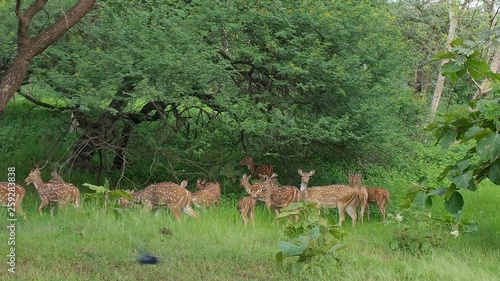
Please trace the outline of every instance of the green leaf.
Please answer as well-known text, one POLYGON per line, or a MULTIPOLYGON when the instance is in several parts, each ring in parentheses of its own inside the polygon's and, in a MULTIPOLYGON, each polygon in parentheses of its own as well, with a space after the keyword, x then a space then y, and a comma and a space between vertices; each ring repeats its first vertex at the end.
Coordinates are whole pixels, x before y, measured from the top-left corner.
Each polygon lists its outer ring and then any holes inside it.
POLYGON ((108 196, 113 197, 123 197, 130 200, 132 199, 132 196, 128 193, 123 190, 117 189, 115 190, 113 190, 108 193, 108 196))
POLYGON ((497 185, 500 185, 500 159, 497 159, 489 168, 488 177, 490 181, 497 185))
POLYGON ((446 63, 441 67, 441 73, 442 71, 443 75, 454 73, 456 73, 466 68, 464 67, 466 66, 458 64, 454 61, 450 61, 446 63))
POLYGON ((278 251, 275 257, 275 260, 280 263, 282 263, 284 259, 284 255, 282 251, 278 251))
POLYGON ((458 134, 456 131, 452 130, 447 130, 442 136, 439 140, 439 145, 444 149, 448 148, 450 144, 454 142, 455 141, 458 134))
POLYGON ((464 201, 462 196, 458 191, 454 191, 451 195, 449 199, 444 201, 446 202, 444 204, 446 210, 449 212, 453 214, 457 214, 459 212, 458 211, 462 210, 462 209, 464 205, 464 201))
POLYGON ((449 180, 455 184, 458 188, 463 189, 467 189, 470 185, 473 178, 473 171, 469 171, 467 172, 462 174, 456 175, 458 176, 449 177, 449 180))
POLYGON ((488 161, 494 161, 500 154, 500 135, 494 132, 491 132, 478 141, 476 151, 477 151, 477 155, 483 160, 488 161))
POLYGON ((83 183, 85 184, 81 184, 88 187, 92 190, 96 191, 96 193, 104 193, 108 191, 108 189, 107 189, 103 186, 98 186, 87 183, 83 183))

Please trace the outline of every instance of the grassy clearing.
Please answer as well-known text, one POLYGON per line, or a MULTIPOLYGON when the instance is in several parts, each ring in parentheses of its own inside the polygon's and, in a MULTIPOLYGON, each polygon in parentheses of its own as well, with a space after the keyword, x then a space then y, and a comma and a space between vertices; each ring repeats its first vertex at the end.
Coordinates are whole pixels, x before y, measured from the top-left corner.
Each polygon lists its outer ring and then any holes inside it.
MULTIPOLYGON (((392 226, 383 224, 376 218, 352 228, 349 221, 344 225, 346 246, 338 251, 337 257, 342 261, 326 260, 320 270, 316 266, 300 277, 293 276, 285 267, 294 261, 287 261, 284 267, 274 263, 277 241, 284 239, 282 232, 282 223, 273 223, 271 214, 260 205, 256 210, 256 228, 242 225, 233 201, 226 200, 218 207, 200 212, 200 219, 194 219, 184 216, 181 222, 175 221, 167 210, 161 210, 158 217, 139 208, 129 209, 124 218, 117 218, 111 213, 105 213, 100 206, 88 202, 80 209, 69 208, 65 214, 58 212, 51 218, 46 210, 42 216, 36 214, 38 199, 30 193, 24 205, 29 216, 27 221, 18 221, 16 234, 17 258, 16 275, 8 274, 5 262, 0 271, 0 280, 498 280, 500 273, 498 262, 500 258, 500 221, 496 207, 499 201, 498 187, 486 184, 474 193, 465 193, 466 207, 462 217, 477 219, 480 231, 472 235, 461 235, 456 239, 451 238, 447 249, 436 249, 430 254, 418 257, 390 250, 389 246, 393 233, 392 226), (138 254, 136 245, 141 245, 163 259, 159 265, 141 266, 135 260, 138 254), (162 228, 170 228, 172 235, 160 233, 162 228)), ((2 256, 6 256, 5 241, 8 234, 6 228, 0 228, 2 256)))

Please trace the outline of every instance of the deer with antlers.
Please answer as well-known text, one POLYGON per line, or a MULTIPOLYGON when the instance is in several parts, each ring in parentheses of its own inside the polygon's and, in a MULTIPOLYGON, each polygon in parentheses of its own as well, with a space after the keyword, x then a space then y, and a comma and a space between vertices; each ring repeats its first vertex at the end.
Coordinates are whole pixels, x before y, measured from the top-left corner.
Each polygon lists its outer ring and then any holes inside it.
POLYGON ((204 208, 215 204, 219 204, 220 199, 221 195, 221 187, 219 183, 215 181, 211 182, 207 182, 204 178, 204 180, 198 179, 196 183, 197 191, 192 194, 192 203, 199 207, 203 207, 204 208))
POLYGON ((21 204, 24 196, 25 196, 26 192, 24 188, 21 185, 17 184, 4 182, 0 182, 0 206, 4 206, 10 208, 12 208, 18 213, 26 219, 26 214, 22 208, 21 204))
POLYGON ((262 189, 257 189, 255 190, 248 190, 249 195, 244 197, 240 200, 237 203, 237 209, 239 213, 240 213, 244 224, 248 224, 249 220, 252 224, 254 228, 255 226, 254 213, 256 198, 257 199, 262 189))
POLYGON ((341 226, 345 218, 344 212, 348 213, 352 220, 352 226, 355 226, 357 216, 356 211, 358 193, 357 190, 345 185, 329 185, 323 186, 307 187, 310 177, 316 172, 313 170, 307 173, 303 172, 300 168, 298 172, 301 177, 301 196, 305 202, 314 202, 318 207, 329 208, 338 208, 339 212, 339 225, 341 226))
POLYGON ((173 214, 176 220, 180 220, 180 216, 181 210, 188 215, 197 219, 198 215, 191 207, 192 195, 190 191, 186 189, 188 182, 189 181, 185 180, 180 183, 182 184, 177 184, 170 182, 165 182, 153 184, 146 187, 142 193, 141 200, 143 204, 147 209, 152 210, 156 207, 167 205, 173 214))
POLYGON ((60 208, 64 210, 69 202, 73 203, 75 208, 79 207, 80 201, 80 194, 78 189, 73 184, 64 182, 52 183, 44 183, 42 180, 40 170, 37 166, 29 174, 25 181, 26 185, 27 184, 33 183, 42 201, 38 209, 38 213, 42 214, 42 209, 50 204, 51 208, 50 214, 53 215, 55 204, 59 204, 60 208))
POLYGON ((367 208, 368 200, 368 194, 367 190, 361 183, 361 174, 357 173, 355 174, 349 173, 348 176, 349 186, 356 189, 358 193, 358 204, 360 207, 360 217, 361 223, 363 223, 364 217, 365 208, 367 208))
POLYGON ((386 209, 387 204, 389 199, 389 192, 387 189, 380 187, 366 187, 362 185, 361 178, 361 174, 357 174, 358 176, 356 184, 357 184, 366 190, 367 194, 367 201, 365 202, 365 206, 364 210, 366 210, 367 216, 370 220, 369 204, 376 204, 382 216, 382 221, 385 221, 386 209))
POLYGON ((255 178, 257 178, 264 175, 269 177, 273 175, 274 171, 273 167, 269 164, 268 163, 264 163, 260 165, 256 165, 253 158, 249 155, 247 155, 238 163, 241 165, 245 165, 249 168, 251 176, 255 178))

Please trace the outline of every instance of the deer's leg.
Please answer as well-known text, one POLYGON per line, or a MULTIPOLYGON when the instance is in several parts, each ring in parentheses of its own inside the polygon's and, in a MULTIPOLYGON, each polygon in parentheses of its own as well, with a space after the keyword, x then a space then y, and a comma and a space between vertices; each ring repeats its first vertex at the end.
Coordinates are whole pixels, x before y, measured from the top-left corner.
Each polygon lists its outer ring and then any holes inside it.
POLYGON ((170 207, 170 209, 174 216, 176 220, 180 220, 180 209, 176 207, 170 207))
POLYGON ((338 207, 339 217, 339 223, 338 221, 339 226, 341 226, 343 221, 344 221, 345 217, 345 210, 346 206, 343 204, 338 204, 337 207, 338 207))
POLYGON ((382 215, 382 221, 385 221, 385 207, 386 207, 384 203, 382 201, 379 205, 378 203, 378 207, 382 215))
POLYGON ((48 201, 47 199, 42 199, 42 201, 38 208, 38 211, 41 216, 42 212, 42 209, 46 206, 47 206, 49 202, 48 201))
POLYGON ((351 217, 352 221, 352 225, 353 227, 355 226, 357 217, 355 204, 351 204, 351 203, 347 205, 345 209, 350 217, 351 217))
POLYGON ((21 206, 21 200, 23 199, 18 197, 15 204, 16 204, 15 206, 16 212, 17 212, 23 216, 26 221, 26 214, 23 210, 21 206))
POLYGON ((252 207, 249 212, 250 212, 249 217, 250 215, 250 219, 252 223, 252 226, 255 228, 254 212, 254 208, 252 207))

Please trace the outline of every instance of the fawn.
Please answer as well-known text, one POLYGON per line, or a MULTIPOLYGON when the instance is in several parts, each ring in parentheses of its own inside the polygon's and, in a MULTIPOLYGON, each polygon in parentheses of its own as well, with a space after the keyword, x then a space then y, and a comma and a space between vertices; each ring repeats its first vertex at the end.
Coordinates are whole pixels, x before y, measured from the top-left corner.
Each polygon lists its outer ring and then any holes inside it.
POLYGON ((219 183, 215 181, 213 182, 207 182, 204 180, 198 179, 196 183, 197 191, 192 194, 192 203, 199 207, 207 207, 211 205, 218 204, 220 200, 221 192, 221 188, 219 183))
POLYGON ((66 206, 69 202, 73 202, 75 208, 79 207, 80 201, 80 193, 78 189, 73 185, 69 183, 62 182, 58 183, 43 183, 41 176, 40 169, 37 167, 31 171, 25 181, 26 185, 27 184, 33 183, 41 199, 41 203, 38 209, 38 213, 42 214, 42 209, 50 204, 51 208, 50 214, 53 215, 55 204, 59 203, 59 207, 63 210, 65 210, 66 206))
POLYGON ((356 189, 358 193, 358 204, 360 207, 360 219, 363 224, 364 217, 364 213, 368 203, 368 194, 367 190, 361 183, 361 174, 357 173, 357 174, 348 173, 349 186, 356 189))

